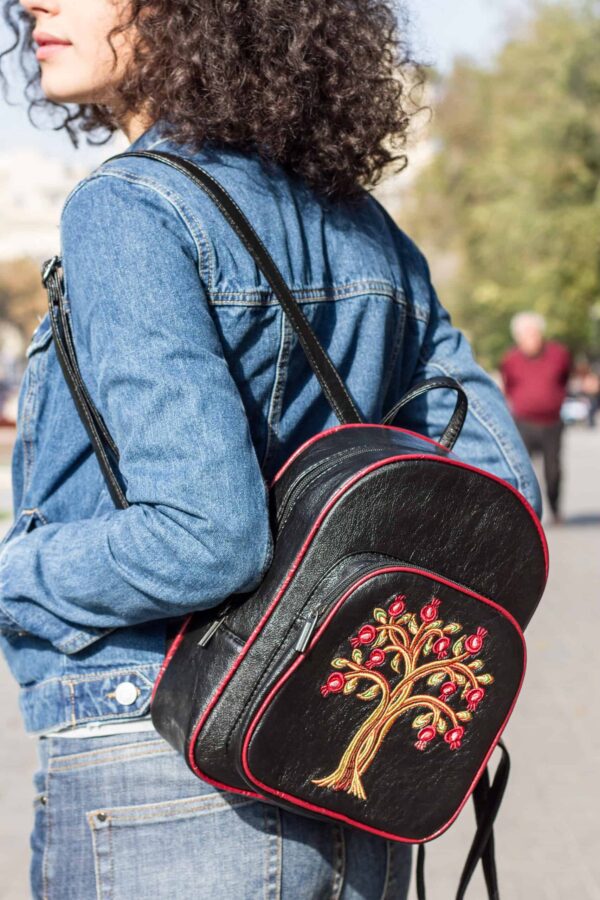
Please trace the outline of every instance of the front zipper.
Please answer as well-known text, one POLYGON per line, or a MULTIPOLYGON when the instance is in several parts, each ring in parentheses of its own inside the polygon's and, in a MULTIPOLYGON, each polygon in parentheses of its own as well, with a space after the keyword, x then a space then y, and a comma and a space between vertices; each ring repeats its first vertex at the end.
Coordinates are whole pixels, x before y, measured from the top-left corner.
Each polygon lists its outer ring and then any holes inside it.
MULTIPOLYGON (((298 654, 305 654, 312 637, 319 625, 322 618, 327 615, 331 601, 335 602, 341 594, 351 587, 373 568, 377 569, 388 566, 405 568, 417 571, 434 579, 438 579, 442 582, 459 591, 470 593, 479 593, 468 586, 448 578, 433 570, 384 554, 373 554, 379 561, 378 565, 371 561, 362 565, 350 576, 338 583, 321 606, 307 617, 301 620, 303 625, 294 649, 298 654)), ((352 557, 346 557, 337 562, 321 580, 319 585, 339 564, 352 557)), ((318 585, 312 592, 303 609, 308 606, 312 598, 318 590, 318 585)))
MULTIPOLYGON (((302 615, 318 592, 323 581, 328 578, 337 567, 353 557, 348 556, 336 562, 317 584, 302 607, 300 620, 303 624, 301 631, 293 649, 298 653, 305 653, 311 638, 318 625, 320 617, 327 612, 331 601, 336 599, 342 591, 351 586, 353 582, 363 574, 371 570, 375 564, 374 560, 365 561, 361 564, 353 572, 336 584, 317 608, 304 617, 302 615)), ((377 554, 377 559, 381 561, 382 555, 377 554)))
MULTIPOLYGON (((359 579, 370 572, 387 564, 392 565, 397 564, 393 557, 389 557, 384 554, 372 554, 369 560, 364 559, 365 554, 352 554, 339 560, 325 573, 311 592, 298 613, 298 617, 282 636, 272 655, 266 663, 261 673, 257 678, 255 690, 271 677, 273 667, 278 668, 282 663, 282 656, 286 657, 291 649, 295 659, 300 655, 304 655, 313 636, 323 617, 327 615, 330 607, 339 597, 359 579), (355 557, 363 558, 363 563, 357 563, 357 567, 343 579, 334 585, 316 609, 306 615, 305 611, 317 594, 323 582, 337 567, 355 557), (291 648, 289 643, 291 634, 300 621, 301 624, 300 634, 291 648)), ((226 739, 224 751, 229 752, 231 740, 239 726, 239 722, 233 722, 226 739)), ((275 609, 271 615, 276 615, 275 609)))

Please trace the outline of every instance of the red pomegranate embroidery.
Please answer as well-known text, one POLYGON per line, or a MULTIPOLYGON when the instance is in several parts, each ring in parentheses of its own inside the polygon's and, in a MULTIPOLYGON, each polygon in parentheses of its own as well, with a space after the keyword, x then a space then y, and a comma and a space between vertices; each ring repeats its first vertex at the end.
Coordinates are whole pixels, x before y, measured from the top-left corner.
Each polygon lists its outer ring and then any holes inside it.
POLYGON ((479 653, 482 648, 484 639, 487 634, 487 630, 482 627, 478 627, 476 633, 468 636, 465 642, 465 649, 472 655, 479 653))
POLYGON ((437 598, 433 598, 430 602, 421 609, 420 616, 423 623, 432 623, 437 618, 439 606, 441 601, 437 598))
POLYGON ((397 595, 392 602, 388 608, 389 615, 393 617, 397 617, 403 613, 406 607, 405 601, 406 599, 405 595, 397 595))
MULTIPOLYGON (((357 728, 342 754, 338 766, 328 776, 311 779, 315 785, 333 790, 342 790, 361 799, 367 799, 362 779, 375 760, 394 723, 409 712, 415 716, 412 725, 417 730, 416 749, 423 752, 442 738, 452 752, 460 749, 465 733, 465 724, 472 719, 485 695, 484 687, 494 683, 493 675, 482 671, 484 664, 481 659, 468 661, 482 650, 487 631, 481 625, 466 637, 459 633, 464 629, 460 622, 439 619, 441 602, 437 596, 421 607, 418 613, 410 612, 404 595, 396 595, 386 610, 379 607, 372 611, 373 623, 364 624, 350 640, 353 650, 350 658, 338 657, 331 662, 334 669, 320 689, 323 696, 343 694, 344 700, 349 696, 373 705, 361 726, 357 728), (373 645, 366 659, 364 647, 373 645)), ((328 701, 335 704, 343 701, 339 698, 328 701)))
POLYGON ((482 687, 478 687, 472 689, 467 692, 465 698, 467 702, 469 711, 474 711, 485 695, 485 691, 482 687))
POLYGON ((346 678, 340 673, 336 672, 331 674, 327 680, 326 684, 321 686, 321 692, 325 697, 330 693, 338 693, 343 690, 346 678))
POLYGON ((438 659, 446 658, 451 644, 451 639, 447 636, 443 636, 436 641, 433 645, 433 652, 437 654, 438 659))
POLYGON ((415 743, 415 747, 420 750, 424 750, 427 744, 435 738, 436 734, 436 729, 432 726, 426 726, 420 730, 417 735, 417 742, 415 743))
POLYGON ((460 748, 463 735, 464 735, 464 728, 461 726, 457 726, 445 734, 444 739, 450 746, 450 750, 455 750, 460 748))
POLYGON ((453 681, 449 681, 444 683, 440 689, 440 696, 442 700, 446 701, 456 693, 457 689, 457 685, 453 681))
POLYGON ((373 642, 377 634, 376 629, 371 625, 365 625, 360 629, 358 636, 350 638, 350 643, 352 647, 357 647, 361 645, 367 645, 373 642))
POLYGON ((368 661, 365 664, 367 668, 379 667, 381 665, 385 662, 385 654, 383 650, 379 649, 375 649, 371 651, 368 661))

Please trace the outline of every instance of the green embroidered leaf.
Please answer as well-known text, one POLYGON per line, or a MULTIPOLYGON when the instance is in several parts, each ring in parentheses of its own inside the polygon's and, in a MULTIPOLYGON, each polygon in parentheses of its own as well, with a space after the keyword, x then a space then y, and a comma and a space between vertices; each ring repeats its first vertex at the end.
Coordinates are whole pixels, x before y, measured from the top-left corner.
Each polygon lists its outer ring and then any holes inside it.
POLYGON ((494 679, 491 674, 485 674, 477 677, 477 681, 483 685, 487 685, 493 683, 494 679))
POLYGON ((440 672, 436 672, 429 677, 427 681, 427 685, 434 686, 442 683, 446 677, 446 673, 442 671, 440 672))
POLYGON ((405 612, 400 618, 396 620, 397 624, 403 624, 409 621, 413 614, 410 612, 405 612))
POLYGON ((357 686, 358 679, 355 678, 351 679, 347 679, 343 689, 343 694, 351 694, 356 690, 357 686))
POLYGON ((459 632, 462 628, 461 624, 453 622, 455 623, 450 623, 443 628, 444 634, 453 634, 459 632))
POLYGON ((458 672, 453 672, 453 674, 454 680, 458 683, 456 684, 462 685, 466 683, 466 677, 460 673, 458 672))
POLYGON ((460 637, 454 644, 452 650, 454 656, 458 656, 463 653, 464 649, 465 636, 460 637))
POLYGON ((337 658, 332 660, 331 664, 333 668, 340 669, 347 667, 348 661, 343 658, 337 658))
POLYGON ((431 653, 434 640, 434 636, 431 636, 427 641, 424 646, 422 652, 424 656, 428 656, 431 653))
POLYGON ((457 719, 462 722, 467 722, 471 720, 472 716, 471 712, 467 711, 461 711, 456 714, 457 715, 457 719))
POLYGON ((447 731, 448 725, 446 721, 442 718, 440 718, 437 724, 437 730, 439 734, 443 734, 447 731))
POLYGON ((412 725, 413 728, 418 729, 425 727, 432 720, 433 716, 433 712, 427 712, 429 713, 422 714, 416 717, 413 722, 412 725))
POLYGON ((402 660, 401 654, 396 654, 391 661, 390 665, 393 670, 399 674, 402 660))
POLYGON ((388 640, 385 630, 381 630, 378 634, 376 639, 371 646, 374 648, 383 645, 388 640))
POLYGON ((479 671, 484 666, 484 662, 480 659, 476 659, 468 664, 469 668, 470 668, 475 671, 479 671))
POLYGON ((418 631, 419 627, 416 618, 416 617, 413 613, 408 624, 408 628, 410 632, 414 635, 416 635, 418 631))
POLYGON ((360 664, 362 663, 363 659, 363 654, 360 649, 357 648, 353 650, 352 655, 352 659, 355 663, 360 664))
POLYGON ((365 700, 370 700, 376 697, 380 690, 379 685, 373 685, 365 691, 356 695, 358 699, 365 700))
POLYGON ((440 629, 443 624, 443 620, 437 620, 428 625, 426 630, 429 631, 433 629, 440 629))
POLYGON ((373 616, 376 621, 382 624, 386 624, 388 620, 388 617, 384 609, 376 608, 373 612, 373 616))

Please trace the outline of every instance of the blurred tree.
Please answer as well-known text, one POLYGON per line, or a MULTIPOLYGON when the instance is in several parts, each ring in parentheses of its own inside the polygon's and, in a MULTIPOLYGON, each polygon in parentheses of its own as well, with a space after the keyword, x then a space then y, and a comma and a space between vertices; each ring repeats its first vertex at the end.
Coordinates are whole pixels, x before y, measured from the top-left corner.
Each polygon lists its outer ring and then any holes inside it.
POLYGON ((26 344, 28 343, 32 332, 47 309, 46 294, 41 285, 40 266, 31 259, 25 257, 12 260, 0 262, 0 321, 12 322, 20 331, 26 344))
POLYGON ((444 297, 458 322, 468 333, 483 363, 494 366, 510 340, 508 325, 512 313, 530 307, 548 316, 551 335, 567 342, 575 351, 600 349, 592 311, 600 296, 600 0, 534 0, 531 18, 514 35, 489 68, 459 60, 447 81, 438 85, 439 98, 434 135, 436 151, 432 164, 418 177, 413 214, 401 223, 434 258, 452 256, 459 262, 444 289, 444 297))

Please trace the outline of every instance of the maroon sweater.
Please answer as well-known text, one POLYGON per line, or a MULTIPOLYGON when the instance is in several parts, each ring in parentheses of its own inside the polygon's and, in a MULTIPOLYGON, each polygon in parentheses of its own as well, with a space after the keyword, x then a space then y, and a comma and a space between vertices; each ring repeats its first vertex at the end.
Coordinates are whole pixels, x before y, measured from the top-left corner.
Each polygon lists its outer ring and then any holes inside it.
POLYGON ((568 349, 560 343, 553 341, 546 341, 541 353, 534 357, 527 356, 516 347, 508 351, 502 360, 501 369, 507 400, 514 417, 540 424, 551 424, 559 421, 561 407, 566 394, 566 388, 571 367, 571 358, 568 349))

